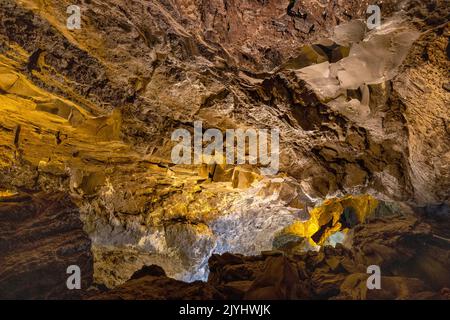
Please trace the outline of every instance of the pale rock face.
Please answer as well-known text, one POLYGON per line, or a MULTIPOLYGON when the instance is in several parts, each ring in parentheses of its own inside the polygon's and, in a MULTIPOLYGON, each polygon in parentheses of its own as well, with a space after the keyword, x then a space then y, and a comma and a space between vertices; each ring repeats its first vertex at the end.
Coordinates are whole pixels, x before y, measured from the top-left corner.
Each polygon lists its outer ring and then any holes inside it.
MULTIPOLYGON (((340 95, 346 95, 346 90, 356 90, 363 86, 380 84, 393 79, 397 75, 399 67, 406 57, 412 44, 419 37, 419 33, 407 25, 402 18, 398 17, 383 24, 378 28, 367 33, 359 32, 361 27, 366 28, 363 22, 354 21, 339 26, 335 32, 335 41, 339 44, 350 47, 349 55, 335 63, 325 62, 321 64, 306 67, 297 71, 301 79, 305 80, 320 97, 324 100, 336 99, 340 95), (348 40, 340 40, 344 35, 350 35, 348 40)), ((367 107, 368 101, 367 93, 363 94, 361 103, 367 107)))
POLYGON ((293 198, 287 200, 282 198, 283 187, 287 186, 292 188, 293 182, 289 183, 279 179, 280 181, 263 181, 262 186, 251 189, 244 194, 243 198, 224 211, 225 214, 214 221, 211 227, 214 233, 218 235, 217 245, 214 253, 222 253, 227 252, 238 253, 246 255, 255 255, 262 251, 268 250, 272 249, 272 245, 275 234, 282 229, 296 221, 307 221, 309 218, 307 208, 301 209, 289 206, 293 199, 298 199, 303 197, 297 193, 302 191, 297 184, 297 191, 293 189, 291 194, 288 194, 293 198), (261 191, 271 192, 276 191, 271 195, 261 196, 261 191), (271 189, 271 184, 275 184, 275 190, 271 189))
MULTIPOLYGON (((163 266, 168 276, 185 281, 206 280, 208 275, 207 261, 213 253, 233 252, 248 255, 254 255, 273 248, 273 242, 275 234, 296 221, 307 221, 309 217, 306 204, 307 199, 300 187, 293 179, 275 178, 277 179, 265 179, 246 190, 233 199, 223 203, 216 210, 222 213, 207 223, 193 222, 183 219, 167 222, 162 226, 150 226, 143 228, 137 218, 136 222, 124 221, 125 225, 118 222, 114 227, 114 219, 108 223, 96 222, 92 226, 90 221, 84 221, 89 226, 96 259, 103 259, 109 254, 114 254, 126 267, 126 273, 128 277, 144 264, 158 263, 163 266), (141 252, 142 256, 133 268, 128 261, 130 252, 141 252), (292 207, 298 203, 306 205, 303 209, 292 207), (120 255, 120 250, 124 250, 124 255, 120 255)), ((122 283, 126 276, 111 279, 109 274, 114 272, 118 265, 112 265, 110 270, 99 260, 102 271, 96 274, 97 281, 113 286, 122 283)))

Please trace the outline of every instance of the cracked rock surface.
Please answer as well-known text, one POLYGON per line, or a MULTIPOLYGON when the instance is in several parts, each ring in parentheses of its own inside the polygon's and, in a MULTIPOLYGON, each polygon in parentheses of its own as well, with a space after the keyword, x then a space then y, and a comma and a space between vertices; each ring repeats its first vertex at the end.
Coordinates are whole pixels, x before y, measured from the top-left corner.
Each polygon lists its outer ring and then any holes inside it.
POLYGON ((331 298, 342 299, 448 297, 448 229, 450 179, 449 46, 449 6, 447 0, 330 1, 250 0, 219 1, 167 0, 81 0, 82 29, 70 31, 66 26, 68 0, 3 0, 0 4, 0 245, 7 249, 0 254, 0 288, 9 288, 10 297, 41 298, 66 297, 63 265, 80 258, 85 290, 92 284, 96 293, 125 298, 259 298, 331 298), (173 165, 171 133, 179 128, 193 132, 193 121, 202 121, 204 129, 280 129, 280 170, 276 176, 264 176, 257 165, 173 165), (389 289, 375 298, 361 288, 366 263, 383 264, 389 289), (364 22, 368 3, 381 5, 382 27, 369 31, 364 22), (25 280, 58 269, 48 280, 48 289, 25 280), (346 270, 340 261, 348 255, 351 263, 361 267, 346 270), (241 261, 218 263, 220 255, 241 261), (282 250, 284 254, 259 255, 272 249, 282 250), (30 255, 31 245, 39 245, 37 256, 30 255), (230 279, 220 276, 223 268, 230 270, 230 279), (425 239, 426 247, 412 245, 425 239), (313 271, 315 262, 325 269, 313 271), (67 260, 58 260, 62 249, 67 260))

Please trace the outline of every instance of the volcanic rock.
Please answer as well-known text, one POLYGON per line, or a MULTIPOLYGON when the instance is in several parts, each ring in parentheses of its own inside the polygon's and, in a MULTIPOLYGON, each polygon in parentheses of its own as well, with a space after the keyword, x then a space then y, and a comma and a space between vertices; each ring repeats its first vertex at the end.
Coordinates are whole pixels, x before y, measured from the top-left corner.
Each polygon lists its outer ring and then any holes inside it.
POLYGON ((81 288, 86 291, 93 282, 93 258, 90 250, 91 241, 83 229, 79 211, 67 195, 63 194, 18 194, 7 197, 0 197, 0 299, 67 299, 80 297, 80 292, 76 290, 69 290, 66 284, 68 277, 67 271, 68 267, 74 265, 79 267, 81 271, 81 288))

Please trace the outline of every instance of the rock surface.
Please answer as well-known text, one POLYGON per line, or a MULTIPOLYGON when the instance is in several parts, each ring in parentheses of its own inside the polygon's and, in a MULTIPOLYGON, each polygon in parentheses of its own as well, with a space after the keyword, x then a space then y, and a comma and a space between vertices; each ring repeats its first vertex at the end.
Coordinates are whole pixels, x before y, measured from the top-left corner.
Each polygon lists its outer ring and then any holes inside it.
MULTIPOLYGON (((73 1, 3 0, 0 4, 0 193, 61 193, 78 207, 84 229, 92 242, 95 282, 113 288, 121 285, 145 265, 159 264, 170 278, 189 281, 208 278, 208 261, 212 254, 232 253, 253 256, 273 248, 286 250, 293 254, 344 241, 358 222, 371 213, 389 221, 396 208, 425 208, 428 223, 442 242, 450 238, 447 229, 432 216, 449 208, 450 172, 448 71, 449 67, 449 6, 446 0, 330 1, 250 0, 219 1, 167 0, 99 0, 81 1, 82 22, 80 30, 67 30, 67 8, 73 1), (273 177, 262 177, 259 166, 239 165, 174 165, 171 160, 172 131, 182 128, 192 132, 194 121, 202 121, 204 129, 280 128, 280 173, 273 177), (368 3, 381 5, 383 26, 369 32, 364 22, 368 3), (359 207, 357 201, 340 206, 343 199, 374 199, 359 207)), ((345 275, 310 274, 319 293, 297 288, 280 289, 288 279, 297 279, 294 271, 285 260, 266 266, 281 273, 256 284, 240 277, 225 289, 241 296, 254 294, 262 297, 274 289, 279 297, 295 297, 294 290, 301 290, 297 297, 365 297, 365 293, 354 293, 362 278, 349 279, 345 291, 335 291, 345 275)), ((424 284, 443 282, 440 261, 433 281, 430 270, 415 270, 425 277, 424 284)), ((386 246, 396 251, 397 236, 386 222, 386 246)), ((370 241, 354 238, 369 247, 377 241, 378 226, 370 241)), ((392 270, 391 288, 403 287, 392 270)))
POLYGON ((88 236, 83 230, 83 226, 78 209, 65 194, 45 194, 18 194, 0 198, 0 299, 63 299, 80 298, 80 291, 67 289, 66 281, 71 274, 67 274, 68 266, 77 265, 81 271, 81 285, 84 290, 91 285, 93 280, 93 259, 90 248, 91 242, 88 236))
POLYGON ((350 249, 339 244, 335 248, 327 246, 322 248, 317 253, 313 251, 292 255, 282 251, 263 252, 261 255, 249 257, 226 253, 222 255, 214 255, 209 259, 210 273, 207 283, 193 283, 188 285, 167 278, 160 268, 153 266, 140 271, 124 284, 112 290, 92 297, 94 299, 144 299, 150 297, 160 299, 229 299, 233 300, 248 299, 252 300, 307 299, 450 299, 450 280, 448 276, 448 268, 450 267, 449 242, 434 238, 429 225, 415 218, 403 216, 394 216, 389 219, 375 218, 368 222, 355 228, 350 249), (381 267, 381 290, 369 290, 366 284, 368 278, 367 267, 375 264, 381 267), (179 289, 176 294, 172 291, 173 286, 179 289), (169 282, 174 284, 167 288, 169 282))

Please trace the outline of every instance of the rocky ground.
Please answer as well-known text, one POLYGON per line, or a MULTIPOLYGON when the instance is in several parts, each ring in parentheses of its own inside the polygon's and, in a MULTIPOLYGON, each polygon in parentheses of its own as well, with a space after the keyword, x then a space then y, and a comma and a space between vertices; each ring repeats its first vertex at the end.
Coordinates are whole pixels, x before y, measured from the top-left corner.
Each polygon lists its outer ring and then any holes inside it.
POLYGON ((449 201, 450 181, 449 2, 444 0, 374 1, 381 6, 383 24, 379 30, 368 31, 363 21, 369 1, 312 1, 267 0, 203 1, 183 0, 81 1, 82 29, 70 31, 66 26, 68 0, 3 0, 0 9, 0 298, 164 298, 248 299, 257 298, 296 299, 449 298, 449 201), (204 128, 231 129, 241 128, 280 129, 280 173, 266 178, 255 165, 174 165, 169 157, 172 149, 171 133, 180 127, 192 131, 194 121, 202 121, 204 128), (83 278, 83 291, 65 291, 66 267, 73 264, 81 266, 83 278), (380 265, 383 276, 382 291, 366 290, 367 265, 380 265))
POLYGON ((160 267, 155 266, 145 267, 136 273, 124 284, 104 293, 92 293, 91 299, 225 299, 239 300, 243 299, 258 300, 297 299, 450 299, 450 280, 448 276, 449 260, 448 251, 449 245, 447 241, 432 236, 430 226, 414 218, 401 216, 393 216, 388 219, 377 218, 355 229, 351 250, 339 244, 335 248, 328 246, 323 248, 318 252, 311 251, 293 254, 285 251, 267 251, 257 256, 248 257, 226 253, 222 255, 213 255, 209 261, 210 274, 207 282, 196 282, 191 285, 168 278, 160 267), (381 290, 368 290, 366 283, 367 279, 366 266, 373 264, 379 265, 383 271, 381 290))

